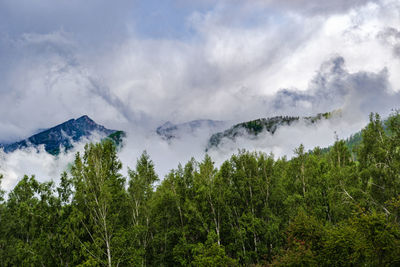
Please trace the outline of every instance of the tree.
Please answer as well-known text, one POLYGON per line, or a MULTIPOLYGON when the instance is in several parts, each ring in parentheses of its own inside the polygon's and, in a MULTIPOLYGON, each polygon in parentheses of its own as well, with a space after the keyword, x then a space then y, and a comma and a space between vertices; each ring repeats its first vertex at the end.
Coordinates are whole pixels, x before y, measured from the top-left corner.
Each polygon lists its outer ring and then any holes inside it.
POLYGON ((96 262, 96 263, 110 266, 117 265, 124 260, 126 250, 122 241, 123 240, 124 228, 123 207, 126 197, 124 186, 126 180, 119 173, 122 167, 121 163, 117 158, 115 147, 110 140, 102 143, 86 145, 83 159, 78 152, 71 171, 73 178, 73 182, 76 192, 74 196, 73 203, 75 210, 74 214, 76 218, 78 230, 84 229, 84 232, 78 231, 77 235, 85 256, 86 262, 96 262))
POLYGON ((4 201, 4 196, 5 192, 2 188, 1 186, 2 182, 3 176, 4 175, 0 174, 0 203, 4 201))
POLYGON ((233 259, 226 255, 224 247, 219 244, 218 243, 216 234, 211 231, 205 244, 201 243, 197 244, 195 248, 193 248, 194 258, 193 262, 192 262, 191 266, 212 267, 238 266, 237 261, 233 259))
POLYGON ((318 251, 320 251, 322 247, 322 242, 324 234, 324 230, 320 222, 315 217, 307 215, 304 210, 299 210, 298 214, 290 224, 287 230, 287 247, 281 251, 275 259, 272 265, 281 266, 318 266, 318 251))
POLYGON ((139 159, 138 159, 135 170, 128 169, 129 181, 128 193, 129 205, 131 212, 130 216, 133 233, 134 246, 137 252, 136 257, 143 267, 146 262, 146 251, 149 245, 152 236, 150 228, 151 213, 150 210, 150 201, 152 197, 154 188, 154 183, 158 181, 158 177, 155 172, 153 163, 146 151, 144 151, 139 159))
POLYGON ((54 195, 54 187, 52 182, 39 183, 34 176, 24 176, 10 193, 6 202, 1 211, 1 235, 8 238, 1 240, 0 245, 2 248, 0 254, 1 265, 58 265, 62 262, 64 257, 58 253, 60 252, 58 245, 59 241, 56 226, 59 222, 58 212, 59 204, 57 199, 54 195))
MULTIPOLYGON (((394 155, 397 154, 395 150, 391 149, 394 140, 390 140, 384 129, 384 126, 378 114, 370 114, 370 122, 364 130, 362 130, 362 142, 358 154, 360 175, 363 182, 363 189, 365 193, 369 195, 370 206, 376 207, 385 211, 388 215, 389 213, 384 203, 389 200, 398 193, 399 184, 398 180, 399 176, 393 163, 394 155)), ((394 119, 389 119, 391 126, 396 125, 396 124, 394 119)), ((394 135, 397 133, 394 130, 394 135)))
POLYGON ((305 167, 305 160, 306 156, 304 150, 304 146, 301 144, 298 149, 297 147, 294 152, 295 152, 296 158, 298 160, 294 161, 298 164, 299 172, 299 177, 301 181, 302 189, 302 193, 304 198, 306 191, 306 186, 305 167))
POLYGON ((329 153, 331 163, 334 167, 338 167, 339 168, 348 165, 351 161, 351 155, 349 150, 344 140, 337 140, 334 144, 330 152, 329 153))
POLYGON ((197 207, 199 212, 203 215, 202 221, 208 233, 212 227, 215 231, 217 238, 217 242, 219 246, 221 243, 221 238, 220 234, 221 228, 221 204, 219 200, 220 193, 219 188, 215 182, 217 170, 215 169, 214 164, 211 159, 207 154, 203 161, 199 166, 200 171, 195 175, 195 179, 194 184, 196 192, 197 207))

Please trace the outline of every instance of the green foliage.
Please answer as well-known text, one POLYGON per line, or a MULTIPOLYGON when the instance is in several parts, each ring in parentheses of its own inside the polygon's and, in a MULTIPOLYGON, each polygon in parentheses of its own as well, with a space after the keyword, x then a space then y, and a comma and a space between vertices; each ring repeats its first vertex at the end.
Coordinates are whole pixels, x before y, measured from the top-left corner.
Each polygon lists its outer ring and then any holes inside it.
POLYGON ((123 131, 115 131, 115 132, 106 137, 103 141, 105 141, 110 140, 117 148, 121 148, 123 147, 123 143, 125 136, 126 138, 126 133, 123 131))
POLYGON ((197 244, 193 249, 194 259, 191 264, 192 266, 207 267, 215 267, 234 266, 238 266, 237 261, 227 256, 223 247, 219 245, 216 241, 217 237, 215 234, 210 234, 205 244, 201 243, 197 244))
POLYGON ((310 122, 313 123, 314 123, 320 120, 324 119, 328 119, 332 117, 333 113, 334 112, 328 112, 324 113, 320 113, 315 116, 305 117, 305 120, 310 122))
POLYGON ((150 206, 150 202, 153 192, 153 185, 158 179, 154 169, 154 165, 146 151, 145 150, 138 160, 135 170, 128 169, 129 178, 128 195, 128 208, 130 211, 129 217, 131 218, 130 227, 131 235, 130 233, 131 245, 135 252, 135 265, 144 265, 146 261, 146 251, 150 244, 152 237, 152 233, 150 227, 151 219, 150 206))
POLYGON ((1 185, 3 177, 2 173, 1 175, 0 173, 0 202, 4 201, 4 192, 5 194, 4 190, 1 190, 1 185))
POLYGON ((274 134, 279 127, 283 126, 287 126, 302 119, 306 122, 312 124, 324 119, 329 119, 332 115, 331 111, 326 113, 320 113, 315 116, 305 117, 301 118, 299 117, 283 116, 279 116, 268 118, 262 118, 237 124, 226 130, 222 132, 216 133, 211 136, 208 143, 207 149, 214 147, 218 147, 221 142, 223 138, 234 140, 238 137, 242 136, 246 134, 255 137, 259 134, 263 132, 268 132, 274 134))
MULTIPOLYGON (((251 121, 240 123, 233 126, 231 128, 219 133, 213 134, 210 139, 208 145, 208 149, 214 146, 216 147, 219 145, 223 138, 227 138, 233 140, 240 136, 241 136, 245 133, 252 136, 256 136, 264 131, 270 132, 272 135, 276 131, 279 126, 285 125, 289 125, 294 122, 299 120, 299 117, 277 116, 278 117, 267 118, 263 118, 251 121)), ((307 120, 310 118, 304 118, 307 120)))
MULTIPOLYGON (((327 152, 317 148, 307 153, 302 145, 297 148, 292 159, 275 159, 273 155, 240 151, 218 167, 207 154, 201 162, 191 159, 186 165, 175 168, 160 182, 149 155, 145 151, 137 161, 135 169, 128 169, 128 180, 121 175, 122 164, 118 159, 115 144, 109 140, 86 146, 83 156, 78 153, 70 171, 61 175, 58 187, 49 182, 41 183, 33 177, 24 176, 5 199, 0 192, 0 266, 261 266, 400 266, 400 114, 396 112, 383 123, 377 114, 372 114, 368 125, 360 134, 360 142, 352 148, 343 140, 337 140, 327 152)), ((257 132, 258 121, 247 126, 257 132)))
POLYGON ((111 266, 118 262, 125 260, 124 255, 129 252, 124 246, 127 239, 124 227, 126 224, 126 216, 123 209, 126 204, 125 179, 118 173, 122 167, 121 163, 117 158, 115 148, 112 142, 105 142, 94 145, 92 144, 85 147, 85 152, 83 158, 78 154, 75 160, 75 164, 72 168, 72 181, 76 191, 72 203, 74 209, 72 215, 76 221, 74 226, 78 228, 75 234, 81 246, 85 260, 95 261, 99 264, 111 266))

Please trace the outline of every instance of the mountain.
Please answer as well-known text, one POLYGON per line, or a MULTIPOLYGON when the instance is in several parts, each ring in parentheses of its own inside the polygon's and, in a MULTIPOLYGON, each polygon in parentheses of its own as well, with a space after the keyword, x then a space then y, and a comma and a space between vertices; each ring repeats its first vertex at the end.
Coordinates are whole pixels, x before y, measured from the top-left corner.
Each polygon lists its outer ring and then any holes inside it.
POLYGON ((268 118, 262 118, 237 124, 228 129, 224 131, 213 134, 208 141, 207 150, 219 146, 223 138, 227 138, 234 141, 239 137, 248 136, 256 138, 260 133, 267 132, 274 134, 276 130, 280 127, 284 126, 288 126, 295 122, 297 122, 301 120, 308 124, 313 124, 323 119, 327 119, 331 117, 332 113, 330 112, 317 114, 316 116, 304 117, 279 116, 268 118))
POLYGON ((55 155, 59 153, 61 146, 68 150, 73 147, 73 142, 81 141, 84 138, 89 138, 94 134, 98 134, 101 136, 106 137, 110 136, 109 138, 117 143, 121 139, 123 135, 121 131, 112 130, 108 129, 103 126, 96 123, 86 115, 85 115, 77 119, 72 119, 56 126, 38 133, 28 138, 21 141, 5 145, 1 145, 6 153, 30 146, 36 147, 40 145, 44 145, 46 151, 51 154, 55 155))
POLYGON ((186 134, 194 134, 198 131, 206 130, 212 133, 219 130, 225 126, 225 122, 221 121, 209 120, 195 120, 179 124, 174 124, 168 121, 156 129, 157 134, 167 141, 172 139, 179 138, 186 134))

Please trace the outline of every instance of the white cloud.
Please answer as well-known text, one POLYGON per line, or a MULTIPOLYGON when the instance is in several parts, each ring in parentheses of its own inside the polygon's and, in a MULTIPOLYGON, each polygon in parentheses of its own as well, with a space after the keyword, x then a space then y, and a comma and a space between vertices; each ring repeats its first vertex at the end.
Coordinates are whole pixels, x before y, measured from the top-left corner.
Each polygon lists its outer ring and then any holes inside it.
POLYGON ((32 147, 16 150, 10 153, 6 153, 0 148, 0 171, 4 176, 1 186, 4 190, 11 190, 24 175, 35 175, 38 180, 42 182, 51 180, 58 183, 61 173, 68 170, 68 166, 74 162, 75 154, 79 151, 83 151, 84 145, 88 142, 98 142, 101 137, 95 134, 89 139, 84 139, 79 142, 73 143, 73 150, 63 151, 57 156, 54 156, 46 152, 43 145, 38 147, 39 148, 32 147))

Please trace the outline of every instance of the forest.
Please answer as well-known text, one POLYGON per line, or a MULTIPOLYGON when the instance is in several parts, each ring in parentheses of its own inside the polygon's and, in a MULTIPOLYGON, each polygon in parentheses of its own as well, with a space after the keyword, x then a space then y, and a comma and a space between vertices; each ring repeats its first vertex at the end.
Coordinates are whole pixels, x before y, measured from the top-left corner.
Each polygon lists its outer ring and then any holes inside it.
POLYGON ((33 176, 24 176, 8 195, 2 190, 0 198, 0 266, 400 266, 400 114, 396 111, 384 122, 378 114, 371 114, 369 124, 362 130, 360 141, 350 149, 345 140, 338 140, 328 149, 316 148, 309 152, 301 145, 296 149, 294 158, 276 158, 272 155, 259 152, 239 151, 218 167, 207 154, 200 163, 194 159, 172 169, 165 178, 158 177, 150 156, 144 151, 126 177, 121 174, 122 168, 115 144, 110 141, 87 145, 83 153, 78 153, 69 170, 61 175, 59 183, 40 182, 33 176))

